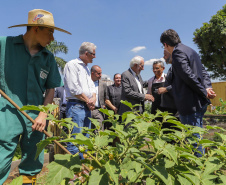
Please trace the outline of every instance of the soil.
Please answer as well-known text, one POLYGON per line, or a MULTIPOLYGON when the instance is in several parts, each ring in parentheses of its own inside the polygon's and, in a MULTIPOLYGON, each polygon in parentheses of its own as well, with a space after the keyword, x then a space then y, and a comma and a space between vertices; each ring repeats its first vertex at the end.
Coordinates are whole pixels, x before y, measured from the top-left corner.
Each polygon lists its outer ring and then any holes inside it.
MULTIPOLYGON (((5 185, 9 185, 13 180, 14 179, 19 176, 19 171, 18 166, 20 162, 20 160, 16 161, 13 161, 11 166, 11 170, 9 175, 7 179, 4 184, 5 185)), ((45 176, 48 172, 48 168, 46 167, 49 163, 49 154, 45 154, 45 158, 42 170, 37 176, 37 181, 40 181, 38 180, 39 178, 41 182, 44 176, 45 178, 45 176)), ((40 182, 35 184, 39 185, 37 184, 42 184, 44 185, 44 183, 40 182)))

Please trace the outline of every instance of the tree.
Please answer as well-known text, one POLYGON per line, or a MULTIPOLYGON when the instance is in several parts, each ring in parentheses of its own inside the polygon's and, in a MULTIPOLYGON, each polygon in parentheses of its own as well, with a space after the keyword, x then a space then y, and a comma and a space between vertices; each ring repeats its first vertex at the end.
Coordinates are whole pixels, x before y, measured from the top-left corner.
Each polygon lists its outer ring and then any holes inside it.
POLYGON ((61 70, 63 70, 66 63, 66 61, 65 60, 61 58, 56 56, 59 52, 66 54, 67 54, 68 50, 68 47, 62 42, 58 42, 54 40, 54 41, 51 42, 46 48, 53 53, 58 66, 61 70))
POLYGON ((203 26, 195 31, 193 41, 197 44, 200 51, 200 54, 202 62, 205 66, 207 70, 211 72, 210 76, 213 78, 218 78, 222 80, 226 80, 226 5, 224 5, 222 9, 218 11, 216 15, 212 16, 211 20, 207 23, 203 23, 203 26))

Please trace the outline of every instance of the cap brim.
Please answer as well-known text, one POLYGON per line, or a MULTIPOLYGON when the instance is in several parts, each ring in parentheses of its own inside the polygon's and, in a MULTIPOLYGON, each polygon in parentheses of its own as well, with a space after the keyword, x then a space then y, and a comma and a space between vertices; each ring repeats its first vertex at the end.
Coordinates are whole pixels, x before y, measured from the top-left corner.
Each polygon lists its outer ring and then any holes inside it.
POLYGON ((9 28, 17 27, 30 26, 39 26, 52 28, 59 31, 72 35, 71 33, 63 29, 53 26, 46 25, 40 24, 19 24, 21 25, 16 25, 8 27, 9 28))

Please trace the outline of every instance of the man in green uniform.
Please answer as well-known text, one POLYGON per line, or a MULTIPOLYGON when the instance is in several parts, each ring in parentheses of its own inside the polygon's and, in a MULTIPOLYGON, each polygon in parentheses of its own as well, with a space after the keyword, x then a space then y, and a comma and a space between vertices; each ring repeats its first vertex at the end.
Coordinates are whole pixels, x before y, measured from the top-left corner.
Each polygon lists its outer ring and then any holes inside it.
MULTIPOLYGON (((52 102, 54 95, 54 88, 63 85, 61 79, 53 54, 45 48, 50 42, 54 40, 53 34, 55 29, 70 34, 70 33, 62 29, 55 27, 52 13, 40 9, 36 9, 28 12, 28 24, 24 24, 12 26, 12 27, 27 26, 27 31, 24 35, 20 35, 16 37, 0 37, 0 89, 4 91, 17 105, 21 107, 24 105, 46 105, 52 102)), ((44 136, 43 131, 46 125, 46 114, 42 112, 32 111, 26 111, 35 121, 34 125, 30 122, 20 113, 5 99, 1 96, 0 101, 0 181, 0 185, 6 180, 9 174, 11 163, 15 150, 20 138, 20 144, 22 152, 22 158, 19 167, 20 174, 26 177, 34 176, 40 172, 42 168, 44 160, 44 153, 42 152, 38 158, 34 160, 37 148, 36 149, 36 144, 42 140, 44 136)))

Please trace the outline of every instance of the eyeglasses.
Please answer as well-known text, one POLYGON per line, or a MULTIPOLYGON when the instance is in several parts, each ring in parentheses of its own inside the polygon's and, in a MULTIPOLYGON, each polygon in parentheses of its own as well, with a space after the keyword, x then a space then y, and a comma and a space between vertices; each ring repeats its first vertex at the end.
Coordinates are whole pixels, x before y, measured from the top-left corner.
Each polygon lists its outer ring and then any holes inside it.
POLYGON ((89 52, 87 52, 93 55, 94 57, 95 55, 95 53, 89 52))

